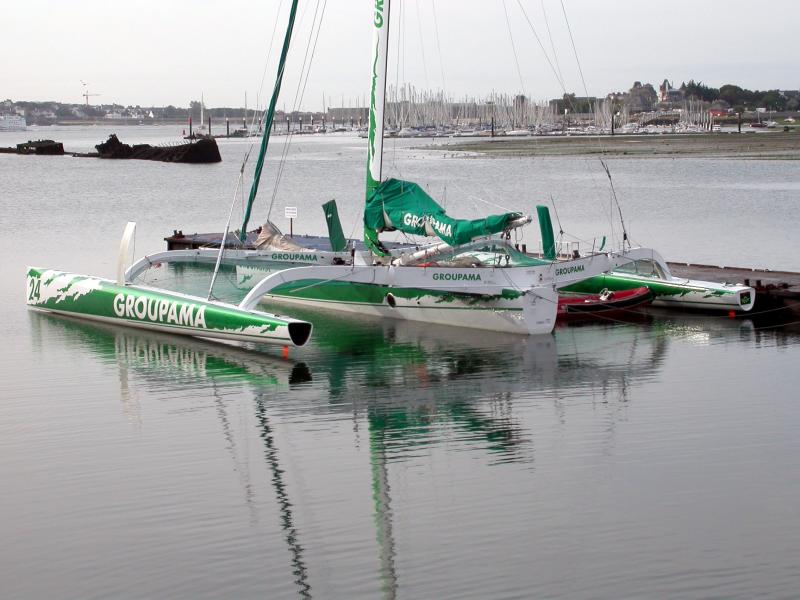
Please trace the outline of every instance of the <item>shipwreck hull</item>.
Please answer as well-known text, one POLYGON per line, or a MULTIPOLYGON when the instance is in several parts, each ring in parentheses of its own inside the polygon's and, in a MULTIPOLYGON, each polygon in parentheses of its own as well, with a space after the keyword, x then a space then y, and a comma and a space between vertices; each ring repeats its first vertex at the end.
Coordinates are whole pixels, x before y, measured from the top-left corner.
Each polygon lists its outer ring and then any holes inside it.
POLYGON ((200 139, 193 142, 171 146, 152 146, 148 144, 129 145, 121 142, 113 133, 107 141, 95 146, 98 152, 99 158, 112 159, 133 159, 196 164, 221 162, 221 156, 216 142, 213 138, 209 139, 200 139))

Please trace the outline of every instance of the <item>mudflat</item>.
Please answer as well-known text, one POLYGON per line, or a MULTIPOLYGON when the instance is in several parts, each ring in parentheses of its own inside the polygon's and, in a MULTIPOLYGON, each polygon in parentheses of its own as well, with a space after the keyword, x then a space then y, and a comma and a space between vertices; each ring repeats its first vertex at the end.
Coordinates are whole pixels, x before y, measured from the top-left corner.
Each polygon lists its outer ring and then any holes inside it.
POLYGON ((498 137, 490 139, 461 140, 441 146, 443 149, 474 153, 490 157, 515 157, 582 156, 589 155, 663 158, 667 157, 682 158, 697 157, 751 159, 800 160, 800 132, 791 132, 747 133, 729 132, 702 134, 666 134, 595 136, 541 136, 525 138, 508 138, 498 137))

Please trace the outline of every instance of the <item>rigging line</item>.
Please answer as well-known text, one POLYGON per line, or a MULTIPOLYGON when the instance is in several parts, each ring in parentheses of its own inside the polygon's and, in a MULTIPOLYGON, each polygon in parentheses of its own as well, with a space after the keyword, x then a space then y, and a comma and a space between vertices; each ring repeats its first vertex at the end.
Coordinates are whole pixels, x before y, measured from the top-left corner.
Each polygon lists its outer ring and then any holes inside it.
POLYGON ((504 11, 509 37, 511 44, 518 76, 520 80, 522 94, 525 95, 525 89, 524 82, 518 58, 518 56, 512 33, 507 7, 506 0, 503 0, 502 3, 504 11))
POLYGON ((613 207, 613 200, 609 191, 609 203, 607 211, 604 201, 600 198, 604 196, 606 188, 601 177, 593 167, 595 158, 587 158, 584 160, 591 185, 591 191, 598 200, 600 215, 601 220, 608 222, 609 230, 607 237, 610 241, 612 248, 616 248, 616 233, 614 224, 613 207))
POLYGON ((555 201, 553 196, 551 193, 550 198, 551 202, 559 227, 559 235, 563 237, 565 233, 562 226, 557 210, 555 201))
POLYGON ((589 97, 588 91, 579 59, 576 47, 563 0, 560 0, 560 2, 569 34, 573 51, 579 72, 585 93, 587 98, 589 97))
MULTIPOLYGON (((311 33, 304 57, 295 97, 292 108, 297 110, 302 102, 310 73, 311 67, 317 44, 327 3, 327 0, 324 0, 318 24, 316 20, 319 7, 319 0, 317 3, 311 28, 311 33), (315 23, 317 28, 316 34, 314 34, 315 23), (311 51, 311 55, 309 59, 309 48, 311 51), (311 42, 313 37, 313 47, 311 42)), ((267 219, 269 220, 286 164, 286 160, 293 138, 287 128, 287 136, 284 142, 277 172, 274 186, 267 214, 267 219)))
POLYGON ((231 221, 239 190, 242 186, 244 174, 244 165, 242 165, 237 181, 237 185, 233 195, 228 217, 221 241, 220 246, 206 299, 212 300, 213 290, 221 264, 225 249, 231 221))
POLYGON ((282 84, 286 63, 290 48, 292 35, 297 12, 298 0, 292 0, 286 32, 284 38, 273 90, 271 95, 267 117, 261 138, 260 148, 248 199, 239 234, 240 239, 244 242, 247 234, 247 228, 251 215, 253 205, 257 196, 264 164, 269 144, 271 130, 273 126, 276 107, 282 84))
POLYGON ((427 63, 425 54, 424 39, 422 32, 422 28, 420 14, 420 9, 419 0, 415 0, 415 10, 417 19, 418 33, 419 35, 423 70, 426 89, 430 89, 427 70, 427 63))
POLYGON ((516 0, 522 12, 524 17, 530 28, 553 74, 560 86, 565 96, 567 93, 563 80, 559 76, 532 22, 528 16, 526 11, 520 0, 516 0))
MULTIPOLYGON (((314 35, 314 27, 317 26, 317 17, 319 10, 319 0, 317 0, 311 26, 309 38, 306 47, 296 89, 294 98, 291 106, 292 112, 299 110, 299 104, 302 100, 301 89, 305 75, 307 81, 308 74, 306 70, 308 68, 310 71, 310 65, 308 57, 314 35)), ((320 34, 318 29, 317 36, 320 34)), ((321 18, 319 24, 321 27, 321 18)), ((316 42, 313 46, 316 47, 316 42)))
MULTIPOLYGON (((299 100, 296 93, 295 102, 292 108, 298 110, 302 103, 310 74, 311 65, 314 57, 316 48, 327 3, 327 0, 324 0, 323 7, 319 21, 316 34, 313 33, 314 24, 316 21, 316 12, 315 15, 315 20, 312 24, 312 31, 309 40, 309 47, 311 44, 311 36, 314 37, 313 47, 311 47, 311 55, 307 61, 304 56, 304 62, 301 71, 301 78, 298 84, 299 100), (302 82, 302 91, 299 87, 302 82), (305 75, 302 74, 305 70, 305 75)), ((278 187, 286 165, 286 160, 293 138, 287 134, 287 139, 284 145, 278 172, 276 175, 275 187, 268 214, 271 214, 272 205, 276 197, 278 187)), ((305 54, 308 55, 308 46, 305 54)))
MULTIPOLYGON (((707 321, 723 319, 730 320, 731 318, 741 320, 750 320, 756 316, 774 313, 786 310, 796 310, 798 305, 785 305, 769 309, 759 310, 753 310, 746 312, 736 313, 733 318, 726 313, 722 314, 695 314, 683 313, 675 317, 681 320, 703 320, 707 321)), ((659 310, 668 311, 674 311, 679 309, 672 309, 668 307, 664 307, 659 310)), ((670 312, 667 314, 658 314, 666 319, 674 313, 670 312)), ((660 307, 654 307, 656 310, 660 307)))
MULTIPOLYGON (((403 21, 404 17, 403 3, 401 2, 395 5, 398 6, 399 14, 395 22, 399 23, 398 29, 396 58, 395 71, 394 103, 395 109, 395 126, 399 131, 402 127, 402 110, 403 104, 399 99, 399 94, 400 66, 402 54, 401 46, 404 50, 403 39, 405 30, 403 21)), ((397 170, 396 164, 397 152, 397 134, 392 139, 392 158, 391 165, 393 169, 397 170)), ((384 128, 386 118, 384 114, 384 128)))
POLYGON ((351 230, 351 233, 348 239, 348 242, 356 240, 354 239, 355 231, 358 226, 359 222, 359 217, 357 213, 355 218, 353 226, 351 230))
MULTIPOLYGON (((576 62, 587 101, 588 103, 589 95, 588 90, 577 51, 568 17, 565 9, 564 0, 560 0, 560 2, 566 25, 568 30, 573 52, 576 62)), ((598 130, 597 138, 598 139, 601 151, 601 155, 605 154, 606 148, 605 143, 598 130)), ((613 121, 613 104, 611 110, 611 118, 613 121)), ((597 125, 597 118, 595 112, 595 125, 597 125)), ((623 235, 626 235, 623 223, 623 235)), ((623 247, 624 245, 624 238, 623 240, 623 247)))
MULTIPOLYGON (((272 53, 277 26, 280 16, 280 10, 283 4, 284 0, 280 0, 276 13, 275 23, 274 24, 267 55, 262 73, 261 81, 259 87, 259 96, 262 91, 266 73, 269 65, 269 61, 272 53)), ((254 136, 251 140, 243 159, 241 170, 243 171, 248 162, 253 148, 258 138, 254 136)), ((258 115, 258 108, 257 106, 250 124, 250 131, 254 128, 255 122, 258 115)), ((242 213, 244 213, 244 189, 242 185, 242 213)), ((259 117, 259 125, 263 124, 264 114, 259 117)), ((247 116, 246 111, 244 117, 246 122, 247 116)), ((237 187, 240 185, 237 181, 237 187)))
POLYGON ((439 32, 435 4, 435 0, 431 0, 431 7, 433 15, 433 19, 436 42, 437 46, 439 63, 442 81, 442 88, 443 96, 446 95, 446 88, 445 75, 443 65, 443 58, 441 49, 439 32))
POLYGON ((630 244, 620 205, 615 190, 613 180, 607 165, 601 158, 600 162, 609 180, 611 189, 612 196, 617 208, 623 233, 622 247, 624 251, 625 244, 627 241, 630 249, 630 244))
MULTIPOLYGON (((732 318, 726 314, 709 314, 695 315, 683 313, 675 315, 672 309, 665 309, 646 305, 639 308, 617 307, 612 310, 617 313, 626 313, 632 316, 649 316, 656 320, 661 321, 669 325, 674 324, 676 319, 680 322, 686 321, 701 320, 708 323, 713 327, 703 328, 704 331, 726 331, 726 329, 714 327, 714 322, 719 322, 721 318, 728 322, 732 318)), ((793 307, 777 307, 779 308, 756 312, 738 313, 734 318, 740 322, 753 321, 751 317, 793 307)), ((780 323, 762 327, 754 327, 754 330, 775 328, 788 326, 800 323, 800 321, 780 323)), ((628 321, 619 321, 605 315, 592 313, 598 318, 630 324, 628 321)))
MULTIPOLYGON (((280 0, 277 8, 275 21, 274 23, 267 54, 258 90, 258 94, 257 97, 259 97, 262 91, 272 52, 274 44, 275 36, 280 15, 280 13, 284 0, 280 0)), ((256 106, 251 124, 251 129, 255 122, 258 112, 258 106, 256 106)), ((263 115, 259 120, 260 124, 263 120, 263 115)), ((245 120, 247 115, 245 113, 245 120)))
MULTIPOLYGON (((499 208, 505 212, 522 212, 482 198, 473 193, 464 190, 462 186, 457 183, 451 183, 451 186, 464 197, 472 200, 476 200, 497 208, 499 208)), ((444 187, 443 195, 444 199, 442 203, 444 205, 443 208, 447 208, 447 186, 444 187)), ((484 190, 484 193, 491 194, 491 190, 484 190)))
POLYGON ((509 213, 512 212, 518 212, 511 209, 512 208, 505 207, 492 201, 486 200, 478 196, 470 193, 467 197, 473 200, 478 200, 476 201, 482 202, 490 206, 495 206, 493 207, 499 208, 505 212, 509 213))
POLYGON ((403 9, 403 5, 401 2, 400 29, 400 36, 403 39, 402 44, 402 53, 400 59, 401 68, 402 72, 402 77, 405 86, 407 81, 405 74, 406 59, 405 55, 407 47, 405 38, 407 29, 405 22, 407 11, 403 9))
POLYGON ((547 14, 545 7, 544 0, 541 0, 541 6, 551 46, 551 49, 553 53, 553 57, 559 77, 563 82, 563 76, 557 56, 557 54, 552 35, 547 14))

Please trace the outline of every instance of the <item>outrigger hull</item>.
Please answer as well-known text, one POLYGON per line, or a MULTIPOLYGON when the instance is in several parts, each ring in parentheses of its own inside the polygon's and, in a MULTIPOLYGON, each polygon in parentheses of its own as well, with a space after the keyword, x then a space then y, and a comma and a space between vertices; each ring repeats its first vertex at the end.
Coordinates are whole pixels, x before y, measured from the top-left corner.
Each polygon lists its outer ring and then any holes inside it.
POLYGON ((629 290, 644 286, 650 289, 654 296, 653 305, 681 309, 717 310, 749 312, 753 307, 756 292, 749 286, 673 278, 665 279, 612 272, 592 277, 566 288, 569 291, 589 293, 598 293, 604 289, 615 291, 629 290))
POLYGON ((311 336, 312 325, 308 322, 282 317, 259 311, 243 309, 236 306, 170 291, 132 285, 120 285, 107 279, 53 270, 28 267, 26 296, 28 306, 35 309, 86 319, 175 334, 226 340, 296 346, 303 346, 311 336))

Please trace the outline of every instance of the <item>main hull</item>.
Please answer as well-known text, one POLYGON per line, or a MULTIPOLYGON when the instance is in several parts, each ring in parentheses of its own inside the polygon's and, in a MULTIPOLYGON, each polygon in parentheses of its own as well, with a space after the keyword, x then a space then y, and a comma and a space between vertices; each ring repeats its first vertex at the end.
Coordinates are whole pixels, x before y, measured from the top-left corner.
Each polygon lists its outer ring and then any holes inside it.
MULTIPOLYGON (((272 273, 257 283, 242 302, 243 307, 264 301, 376 316, 380 317, 519 334, 533 334, 550 333, 555 323, 558 297, 551 277, 548 281, 542 270, 541 284, 523 287, 498 269, 424 269, 413 267, 377 266, 301 267, 272 273)), ((525 279, 530 282, 531 276, 519 273, 525 279)))
POLYGON ((246 310, 225 303, 209 301, 193 296, 140 286, 123 286, 101 278, 30 267, 27 274, 27 304, 31 308, 84 319, 182 335, 250 342, 302 346, 309 340, 312 327, 310 323, 281 317, 258 311, 246 310))
MULTIPOLYGON (((477 306, 469 300, 452 298, 445 305, 433 298, 420 297, 417 301, 399 298, 394 295, 399 290, 372 285, 369 295, 381 295, 394 300, 385 300, 381 303, 366 301, 327 299, 295 296, 288 290, 278 290, 272 294, 267 294, 262 297, 264 301, 283 305, 308 307, 317 309, 386 318, 499 332, 521 334, 531 334, 524 317, 521 300, 493 301, 482 302, 481 306, 477 306)), ((546 333, 550 331, 549 327, 544 330, 536 333, 546 333)))

